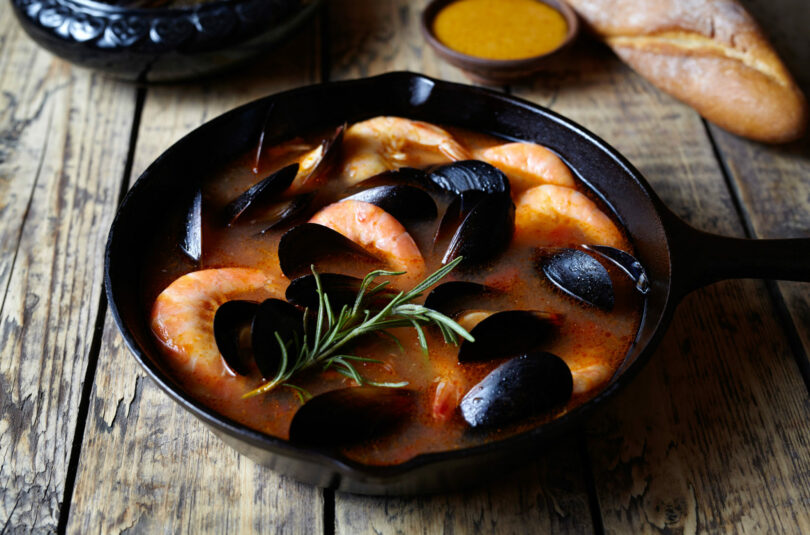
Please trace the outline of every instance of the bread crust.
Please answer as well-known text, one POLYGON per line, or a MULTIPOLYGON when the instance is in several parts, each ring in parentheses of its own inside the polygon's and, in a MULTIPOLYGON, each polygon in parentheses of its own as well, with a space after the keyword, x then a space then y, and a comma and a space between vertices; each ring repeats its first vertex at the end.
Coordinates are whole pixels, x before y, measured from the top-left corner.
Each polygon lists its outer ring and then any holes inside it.
POLYGON ((732 133, 760 141, 774 143, 788 142, 800 138, 805 130, 808 117, 807 103, 804 96, 752 17, 735 0, 568 0, 595 33, 601 37, 621 58, 656 86, 693 107, 704 117, 732 133))

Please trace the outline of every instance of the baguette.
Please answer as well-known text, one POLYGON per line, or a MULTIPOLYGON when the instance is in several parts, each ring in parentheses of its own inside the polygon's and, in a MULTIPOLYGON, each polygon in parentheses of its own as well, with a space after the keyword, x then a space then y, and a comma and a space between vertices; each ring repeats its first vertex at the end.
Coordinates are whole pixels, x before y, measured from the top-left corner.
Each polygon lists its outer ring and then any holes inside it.
POLYGON ((592 30, 612 48, 618 56, 657 87, 695 108, 703 117, 734 134, 760 141, 772 143, 788 142, 800 138, 806 128, 808 112, 805 97, 751 16, 734 0, 567 0, 592 30))

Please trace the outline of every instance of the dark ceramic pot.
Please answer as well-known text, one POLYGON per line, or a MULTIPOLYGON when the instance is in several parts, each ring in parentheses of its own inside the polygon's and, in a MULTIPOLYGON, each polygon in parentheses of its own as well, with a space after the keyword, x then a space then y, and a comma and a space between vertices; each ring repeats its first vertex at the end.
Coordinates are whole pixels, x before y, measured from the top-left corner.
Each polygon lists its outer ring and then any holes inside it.
POLYGON ((117 77, 141 82, 172 81, 210 74, 246 60, 282 41, 299 27, 314 13, 321 0, 210 0, 192 7, 160 8, 128 8, 93 0, 10 0, 18 19, 25 30, 36 42, 54 54, 79 65, 108 72, 117 77))
POLYGON ((508 95, 406 73, 392 73, 372 78, 304 87, 252 102, 208 122, 173 145, 143 173, 124 199, 111 229, 106 251, 105 284, 111 310, 127 344, 148 375, 178 403, 209 426, 223 440, 242 453, 276 471, 310 483, 351 492, 371 494, 409 494, 460 488, 499 474, 538 455, 538 448, 580 423, 588 413, 629 382, 651 356, 681 298, 694 289, 724 278, 759 277, 810 281, 810 240, 746 240, 710 235, 690 227, 667 209, 635 168, 613 148, 577 124, 546 109, 508 95), (324 451, 293 446, 286 441, 248 429, 193 400, 161 367, 140 289, 144 259, 155 234, 173 232, 172 222, 199 185, 194 178, 255 148, 271 109, 285 111, 271 116, 264 141, 272 143, 318 128, 388 114, 481 131, 508 139, 537 142, 554 149, 614 213, 628 231, 639 260, 645 265, 650 282, 641 323, 634 343, 608 387, 595 398, 554 421, 509 438, 466 449, 421 455, 400 465, 383 467, 365 466, 324 451))

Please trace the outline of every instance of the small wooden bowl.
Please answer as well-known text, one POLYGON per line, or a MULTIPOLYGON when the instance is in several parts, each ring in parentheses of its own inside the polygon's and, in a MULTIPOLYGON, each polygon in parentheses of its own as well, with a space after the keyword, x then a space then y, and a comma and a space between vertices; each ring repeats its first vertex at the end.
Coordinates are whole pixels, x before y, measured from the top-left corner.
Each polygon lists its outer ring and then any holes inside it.
POLYGON ((566 21, 568 28, 567 36, 558 47, 541 55, 521 59, 509 60, 486 59, 465 54, 448 47, 438 40, 433 30, 433 23, 440 10, 449 4, 458 0, 433 0, 423 11, 421 19, 421 28, 424 37, 441 58, 462 70, 474 82, 490 85, 499 85, 525 78, 543 69, 550 58, 558 54, 574 40, 579 31, 579 22, 576 14, 571 7, 561 0, 536 0, 543 2, 562 14, 566 21))

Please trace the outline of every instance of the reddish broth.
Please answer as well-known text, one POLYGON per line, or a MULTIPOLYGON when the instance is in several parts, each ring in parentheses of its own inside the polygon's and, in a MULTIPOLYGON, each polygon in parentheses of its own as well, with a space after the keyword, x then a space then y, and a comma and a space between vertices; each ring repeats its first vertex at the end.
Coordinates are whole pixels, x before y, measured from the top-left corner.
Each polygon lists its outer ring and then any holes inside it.
MULTIPOLYGON (((505 360, 462 365, 457 362, 457 347, 445 344, 438 332, 428 328, 429 357, 421 352, 414 329, 398 329, 396 333, 404 345, 404 353, 386 339, 372 338, 352 346, 351 354, 383 360, 383 364, 357 363, 361 375, 375 381, 407 381, 418 393, 416 414, 392 434, 341 450, 350 459, 373 465, 398 464, 422 453, 458 449, 517 433, 557 417, 592 398, 608 384, 604 381, 589 391, 573 395, 567 405, 550 413, 530 418, 502 429, 472 434, 456 408, 447 421, 438 421, 431 413, 439 376, 455 376, 466 391, 505 360)), ((557 291, 534 270, 530 249, 511 247, 493 264, 470 273, 453 272, 446 280, 478 281, 507 291, 512 308, 556 312, 565 316, 557 338, 543 349, 561 357, 575 372, 596 363, 607 366, 611 377, 627 353, 640 323, 641 301, 624 275, 611 272, 616 292, 616 305, 610 313, 583 305, 557 291)), ((262 223, 248 221, 225 228, 212 214, 218 214, 226 204, 263 177, 298 159, 332 133, 321 133, 264 148, 259 174, 253 173, 255 150, 206 178, 203 184, 204 246, 201 268, 248 267, 261 269, 271 277, 286 280, 280 269, 276 251, 283 229, 261 235, 262 223)), ((175 372, 176 380, 196 398, 218 412, 249 427, 282 438, 287 438, 290 423, 301 402, 292 389, 280 388, 258 397, 243 400, 241 395, 263 383, 257 370, 250 377, 226 376, 217 381, 201 381, 192 376, 182 375, 172 368, 172 349, 162 345, 162 358, 175 372)), ((162 236, 156 243, 144 281, 146 310, 150 310, 156 296, 179 276, 192 270, 180 254, 164 254, 168 250, 177 250, 176 236, 162 236)), ((314 395, 338 388, 353 386, 355 382, 335 372, 308 371, 294 378, 294 382, 314 395)), ((504 143, 498 138, 453 128, 448 129, 466 148, 479 149, 504 143)), ((422 249, 429 273, 440 267, 440 257, 428 253, 422 245, 429 242, 438 220, 422 225, 413 236, 422 249)), ((423 151, 409 165, 421 167, 450 161, 444 156, 423 151)), ((577 189, 598 203, 606 214, 611 215, 580 182, 577 189)), ((257 300, 272 296, 259 293, 232 297, 257 300)), ((343 180, 338 166, 330 186, 335 186, 343 180)), ((623 248, 631 253, 630 243, 625 240, 623 248)))

